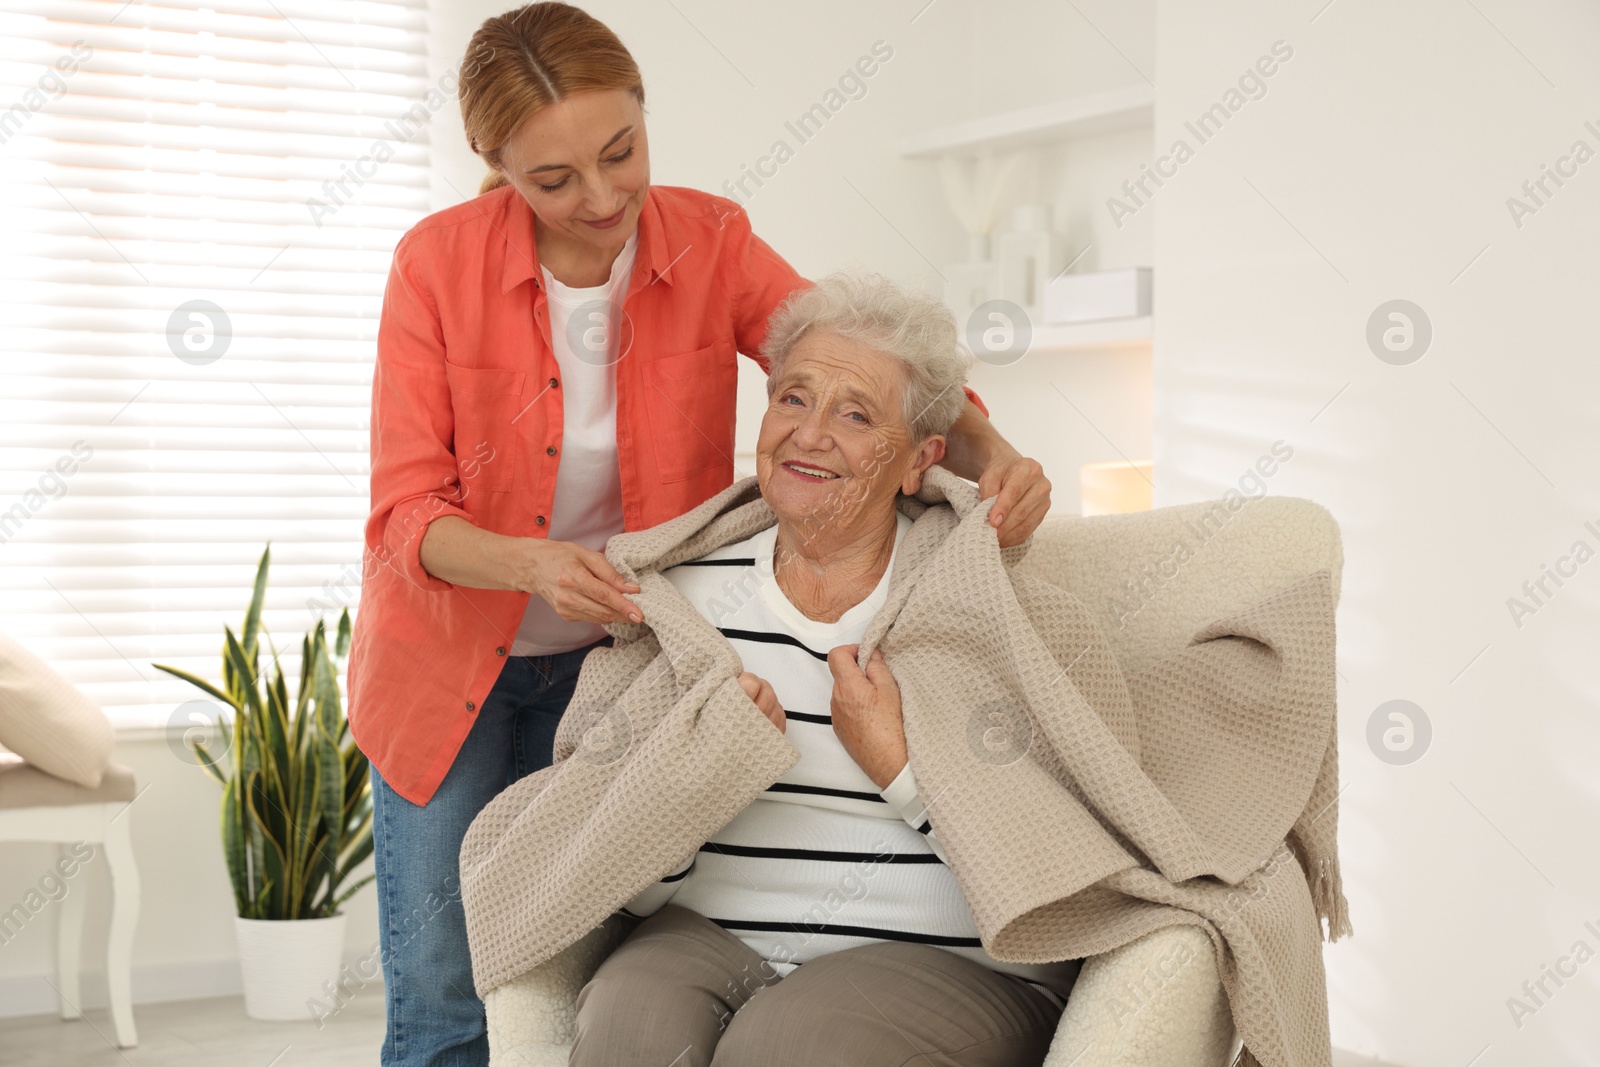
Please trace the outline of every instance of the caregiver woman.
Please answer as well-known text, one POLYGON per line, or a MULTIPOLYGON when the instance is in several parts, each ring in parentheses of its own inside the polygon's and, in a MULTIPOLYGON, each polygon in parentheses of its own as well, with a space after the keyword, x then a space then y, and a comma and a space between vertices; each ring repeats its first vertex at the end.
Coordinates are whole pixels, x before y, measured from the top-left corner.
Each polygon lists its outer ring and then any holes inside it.
MULTIPOLYGON (((460 101, 470 146, 494 169, 478 197, 420 221, 396 247, 379 325, 373 394, 371 496, 362 597, 350 666, 350 729, 371 764, 381 955, 387 1002, 385 1065, 485 1064, 489 1056, 484 1007, 474 992, 458 880, 459 845, 474 816, 504 787, 551 762, 554 732, 587 651, 611 639, 600 624, 641 617, 601 550, 612 534, 667 522, 732 484, 737 353, 759 353, 770 313, 805 280, 750 230, 747 216, 730 200, 685 188, 651 187, 640 72, 622 43, 602 24, 570 5, 538 2, 484 22, 469 44, 460 72, 460 101)), ((1037 462, 1022 457, 995 432, 971 393, 951 436, 947 468, 999 499, 992 512, 1003 546, 1024 541, 1048 510, 1050 486, 1037 462)))

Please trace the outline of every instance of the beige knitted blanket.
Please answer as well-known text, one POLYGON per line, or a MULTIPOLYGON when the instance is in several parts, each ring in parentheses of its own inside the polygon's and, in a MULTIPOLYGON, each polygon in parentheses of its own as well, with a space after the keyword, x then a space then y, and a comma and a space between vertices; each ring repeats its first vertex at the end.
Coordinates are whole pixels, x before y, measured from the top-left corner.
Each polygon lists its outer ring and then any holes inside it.
MULTIPOLYGON (((1238 613, 1203 626, 1184 649, 1127 678, 1088 609, 1067 591, 1014 569, 1030 543, 1001 551, 974 486, 934 466, 916 497, 900 496, 897 506, 915 521, 896 552, 886 604, 865 631, 860 662, 880 646, 901 690, 910 764, 987 951, 1001 961, 1046 962, 1097 955, 1169 924, 1196 923, 1213 939, 1220 975, 1245 1047, 1264 1067, 1331 1067, 1321 940, 1349 933, 1337 862, 1334 619, 1330 574, 1322 570, 1238 613)), ((460 850, 461 881, 477 992, 483 996, 570 945, 688 857, 799 759, 797 751, 748 699, 734 678, 744 669, 735 650, 659 571, 774 525, 776 518, 748 477, 673 521, 611 538, 605 553, 621 575, 638 582, 645 623, 608 625, 617 642, 590 653, 555 741, 554 764, 508 787, 475 818, 460 850)))

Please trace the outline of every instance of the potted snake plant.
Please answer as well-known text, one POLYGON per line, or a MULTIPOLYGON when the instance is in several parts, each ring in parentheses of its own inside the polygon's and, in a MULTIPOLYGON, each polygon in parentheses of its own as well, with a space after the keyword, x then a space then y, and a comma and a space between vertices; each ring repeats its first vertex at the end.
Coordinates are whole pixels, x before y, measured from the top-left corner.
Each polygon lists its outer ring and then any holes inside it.
POLYGON ((373 850, 371 800, 366 757, 350 737, 337 678, 349 649, 351 630, 348 609, 342 611, 331 641, 322 619, 302 638, 298 685, 292 696, 269 637, 270 675, 261 671, 261 614, 270 560, 270 544, 261 556, 241 633, 224 626, 220 686, 175 667, 155 663, 156 668, 187 681, 233 710, 216 738, 227 747, 215 757, 203 742, 191 741, 197 761, 222 787, 221 824, 223 850, 234 895, 237 934, 247 1015, 261 1019, 306 1019, 314 1016, 307 1002, 322 994, 325 981, 337 979, 341 968, 345 918, 339 907, 375 876, 369 874, 346 887, 345 882, 373 850))

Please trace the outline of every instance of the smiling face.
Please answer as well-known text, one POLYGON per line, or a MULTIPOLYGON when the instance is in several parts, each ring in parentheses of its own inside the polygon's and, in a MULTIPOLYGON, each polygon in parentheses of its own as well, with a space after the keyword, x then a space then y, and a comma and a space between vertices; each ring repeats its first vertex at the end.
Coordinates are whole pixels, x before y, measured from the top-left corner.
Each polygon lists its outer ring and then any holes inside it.
MULTIPOLYGON (((648 148, 642 110, 636 96, 628 90, 594 90, 571 95, 532 114, 501 149, 497 167, 530 204, 536 217, 536 236, 542 259, 565 263, 602 262, 608 266, 636 229, 649 186, 648 148)), ((598 284, 580 280, 567 284, 598 284)))
POLYGON ((945 438, 936 434, 917 444, 911 441, 903 404, 907 372, 903 363, 887 354, 837 334, 812 331, 797 342, 770 385, 770 398, 757 441, 757 470, 761 494, 782 523, 803 524, 807 539, 845 543, 893 523, 895 496, 900 492, 914 493, 920 486, 922 472, 943 457, 945 438))

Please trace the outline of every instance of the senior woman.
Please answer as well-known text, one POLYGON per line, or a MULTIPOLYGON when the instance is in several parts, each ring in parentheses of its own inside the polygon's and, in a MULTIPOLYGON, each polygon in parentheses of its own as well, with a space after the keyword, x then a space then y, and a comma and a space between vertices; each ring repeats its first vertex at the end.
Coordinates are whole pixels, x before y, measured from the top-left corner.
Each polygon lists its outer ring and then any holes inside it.
MULTIPOLYGON (((551 763, 553 735, 586 654, 609 639, 601 624, 640 619, 630 591, 599 551, 611 535, 668 521, 732 484, 737 352, 758 353, 772 309, 807 282, 751 231, 748 218, 733 201, 689 189, 651 186, 640 71, 618 37, 588 14, 561 3, 535 3, 485 21, 470 41, 459 72, 461 112, 472 148, 493 169, 479 196, 420 221, 396 247, 380 322, 373 389, 371 507, 349 685, 351 732, 371 762, 376 876, 388 1017, 383 1064, 487 1063, 485 1010, 472 989, 459 887, 458 849, 473 817, 506 786, 551 763)), ((946 467, 998 498, 993 517, 1004 544, 1024 540, 1048 510, 1049 482, 997 434, 971 395, 954 388, 946 467)))
POLYGON ((791 297, 772 319, 765 344, 769 400, 757 444, 759 489, 777 524, 661 573, 731 642, 746 669, 739 684, 800 753, 799 760, 679 867, 622 909, 643 919, 579 993, 572 1065, 676 1064, 721 1067, 833 1064, 898 1065, 924 1056, 933 1064, 1024 1066, 1043 1062, 1079 964, 1009 964, 989 958, 929 819, 908 761, 897 684, 878 651, 862 672, 855 660, 863 632, 885 601, 898 545, 912 521, 896 508, 897 494, 917 492, 924 472, 944 456, 947 432, 960 414, 964 364, 953 319, 939 303, 876 278, 834 275, 791 297))

